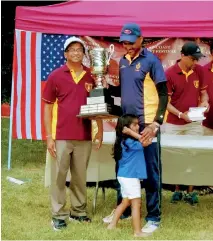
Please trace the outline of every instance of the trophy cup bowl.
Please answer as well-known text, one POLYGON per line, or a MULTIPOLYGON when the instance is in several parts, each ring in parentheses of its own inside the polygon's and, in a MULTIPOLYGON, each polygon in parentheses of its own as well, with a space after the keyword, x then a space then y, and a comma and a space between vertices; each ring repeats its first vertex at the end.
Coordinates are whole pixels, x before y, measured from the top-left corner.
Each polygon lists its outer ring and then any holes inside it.
POLYGON ((114 105, 114 100, 107 89, 103 87, 103 82, 102 82, 105 77, 107 73, 110 60, 112 55, 114 51, 114 46, 112 43, 108 49, 100 47, 96 47, 88 51, 90 60, 90 67, 91 73, 94 78, 96 87, 90 91, 89 97, 87 97, 87 105, 82 105, 78 117, 87 118, 115 118, 121 115, 121 107, 114 105))

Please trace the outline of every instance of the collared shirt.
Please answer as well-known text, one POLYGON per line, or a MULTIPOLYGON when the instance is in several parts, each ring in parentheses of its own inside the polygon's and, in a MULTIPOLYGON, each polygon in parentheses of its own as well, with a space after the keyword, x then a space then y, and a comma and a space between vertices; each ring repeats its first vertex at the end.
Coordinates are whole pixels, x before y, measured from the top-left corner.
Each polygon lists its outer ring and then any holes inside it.
POLYGON ((121 144, 122 146, 122 157, 119 161, 119 165, 117 176, 122 177, 131 178, 146 179, 147 177, 146 164, 145 165, 144 150, 142 144, 138 141, 134 140, 130 138, 128 138, 121 144))
POLYGON ((81 105, 85 105, 89 92, 93 88, 94 82, 91 76, 89 69, 83 66, 84 71, 82 73, 78 78, 74 79, 72 72, 68 69, 67 65, 65 65, 55 70, 49 75, 43 94, 43 100, 48 103, 54 103, 53 111, 52 130, 53 138, 57 140, 91 140, 91 121, 86 119, 80 118, 76 116, 79 114, 81 105))
MULTIPOLYGON (((199 65, 195 65, 195 67, 187 73, 181 70, 177 62, 176 64, 167 69, 166 73, 168 93, 171 98, 170 103, 177 109, 181 112, 189 111, 189 107, 197 107, 199 102, 200 92, 207 88, 207 84, 205 80, 204 75, 203 67, 199 65)), ((172 124, 183 125, 187 123, 182 119, 180 119, 175 115, 169 112, 167 118, 167 122, 172 124)))
POLYGON ((141 52, 138 57, 130 61, 127 55, 123 57, 120 61, 119 66, 119 70, 121 90, 121 106, 124 114, 133 114, 139 116, 139 124, 147 124, 152 123, 155 117, 157 111, 159 100, 157 92, 155 85, 161 82, 165 82, 166 80, 165 74, 161 63, 159 59, 152 53, 145 48, 141 52))
POLYGON ((207 91, 209 96, 209 100, 210 108, 208 113, 205 114, 206 118, 203 122, 203 125, 209 128, 213 129, 213 61, 212 61, 204 66, 203 67, 205 72, 205 76, 208 82, 208 86, 207 91))

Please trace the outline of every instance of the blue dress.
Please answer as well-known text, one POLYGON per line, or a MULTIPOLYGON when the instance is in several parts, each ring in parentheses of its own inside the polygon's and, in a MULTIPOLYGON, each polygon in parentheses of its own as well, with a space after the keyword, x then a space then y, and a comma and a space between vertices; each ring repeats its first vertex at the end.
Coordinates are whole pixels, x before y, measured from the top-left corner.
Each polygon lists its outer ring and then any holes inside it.
POLYGON ((146 165, 145 160, 144 153, 144 149, 142 145, 139 141, 129 138, 128 138, 121 144, 122 148, 122 157, 119 161, 119 166, 117 176, 120 177, 131 178, 146 179, 147 177, 146 165))

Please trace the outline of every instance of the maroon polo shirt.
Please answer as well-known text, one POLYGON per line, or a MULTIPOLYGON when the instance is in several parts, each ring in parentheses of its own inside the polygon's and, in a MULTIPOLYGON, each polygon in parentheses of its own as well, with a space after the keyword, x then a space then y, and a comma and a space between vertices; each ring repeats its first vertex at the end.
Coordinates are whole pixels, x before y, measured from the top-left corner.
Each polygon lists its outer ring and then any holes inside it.
POLYGON ((84 66, 83 67, 86 72, 80 81, 77 83, 74 81, 70 71, 66 65, 58 68, 51 73, 48 78, 43 94, 43 100, 48 103, 55 103, 57 99, 58 108, 57 109, 56 134, 55 140, 91 140, 91 121, 87 119, 83 119, 76 116, 79 114, 81 105, 85 105, 88 96, 89 96, 88 87, 93 87, 94 81, 88 68, 84 66))
POLYGON ((213 129, 213 61, 211 61, 211 62, 204 66, 203 66, 205 73, 206 78, 208 82, 208 86, 207 91, 209 96, 209 100, 210 108, 208 113, 205 114, 206 118, 203 122, 203 125, 209 128, 213 129))
MULTIPOLYGON (((203 69, 204 68, 199 65, 195 65, 194 69, 187 73, 181 70, 178 64, 177 62, 176 64, 167 69, 166 73, 168 93, 171 98, 170 102, 175 108, 184 113, 184 112, 188 111, 190 107, 196 107, 198 106, 200 94, 201 90, 203 90, 207 88, 207 84, 204 77, 204 73, 203 69)), ((179 125, 183 125, 187 123, 182 119, 180 119, 175 115, 169 112, 168 114, 167 121, 169 123, 179 125)))

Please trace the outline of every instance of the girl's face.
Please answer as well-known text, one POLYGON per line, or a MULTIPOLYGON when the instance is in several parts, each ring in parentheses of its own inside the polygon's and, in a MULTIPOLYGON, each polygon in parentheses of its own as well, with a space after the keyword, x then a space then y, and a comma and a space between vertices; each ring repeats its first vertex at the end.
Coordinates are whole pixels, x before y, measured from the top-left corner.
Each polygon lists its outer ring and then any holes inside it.
POLYGON ((134 132, 139 133, 139 126, 138 122, 139 124, 138 119, 134 119, 132 123, 130 124, 129 128, 134 131, 134 132))

